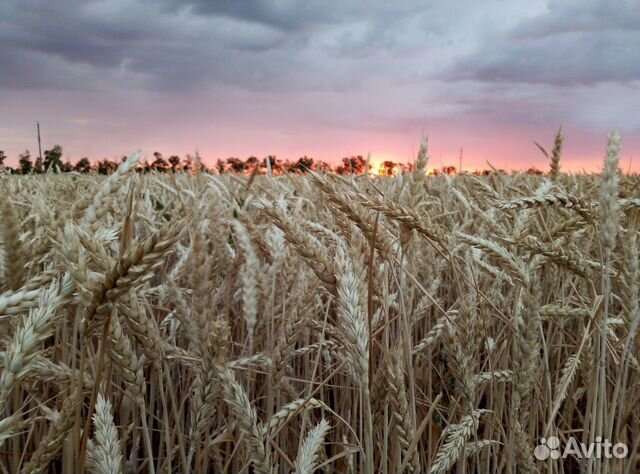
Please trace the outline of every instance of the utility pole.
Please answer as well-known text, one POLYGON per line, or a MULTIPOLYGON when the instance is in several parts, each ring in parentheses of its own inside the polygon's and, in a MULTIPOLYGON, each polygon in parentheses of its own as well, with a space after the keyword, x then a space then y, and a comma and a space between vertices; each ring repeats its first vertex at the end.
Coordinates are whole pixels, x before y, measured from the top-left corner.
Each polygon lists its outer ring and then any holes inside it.
POLYGON ((38 121, 37 124, 37 132, 38 138, 39 156, 41 163, 42 161, 42 156, 41 143, 40 130, 40 126, 38 121))

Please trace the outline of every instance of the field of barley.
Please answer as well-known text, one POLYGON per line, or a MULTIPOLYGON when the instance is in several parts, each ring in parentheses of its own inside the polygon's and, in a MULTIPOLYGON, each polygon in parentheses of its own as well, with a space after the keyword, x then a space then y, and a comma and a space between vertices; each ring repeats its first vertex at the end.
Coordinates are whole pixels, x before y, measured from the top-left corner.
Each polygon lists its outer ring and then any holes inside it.
POLYGON ((83 175, 0 176, 0 223, 0 472, 15 473, 450 473, 640 473, 640 392, 638 224, 640 176, 620 174, 618 138, 611 136, 601 174, 575 176, 558 172, 557 159, 550 175, 510 174, 427 176, 426 144, 422 147, 413 171, 393 177, 343 176, 313 173, 302 176, 245 176, 177 173, 154 175, 134 174, 135 154, 111 176, 83 175), (605 439, 628 446, 627 456, 536 460, 533 449, 550 436, 590 443, 605 439))

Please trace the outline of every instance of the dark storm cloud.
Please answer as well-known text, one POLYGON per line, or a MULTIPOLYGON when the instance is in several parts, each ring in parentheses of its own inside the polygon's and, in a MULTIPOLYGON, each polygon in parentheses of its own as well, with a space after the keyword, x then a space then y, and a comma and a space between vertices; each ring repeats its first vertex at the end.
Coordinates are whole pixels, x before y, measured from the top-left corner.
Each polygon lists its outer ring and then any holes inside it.
POLYGON ((129 71, 137 75, 134 86, 147 87, 188 88, 201 81, 211 83, 252 83, 256 69, 268 67, 274 63, 255 62, 255 57, 277 49, 286 39, 282 33, 267 26, 242 22, 224 17, 203 19, 187 12, 178 14, 164 11, 147 2, 124 1, 108 2, 44 2, 31 0, 24 2, 7 2, 0 5, 0 63, 10 73, 0 76, 0 84, 6 87, 45 87, 50 79, 52 86, 60 85, 56 70, 63 68, 68 69, 67 84, 68 88, 81 87, 74 74, 74 65, 88 65, 96 69, 95 74, 97 80, 101 80, 101 71, 125 72, 129 71))
POLYGON ((486 82, 525 83, 543 83, 557 85, 593 84, 606 81, 625 82, 640 80, 640 6, 637 1, 607 2, 588 0, 551 2, 544 12, 531 18, 525 19, 500 35, 488 35, 480 38, 477 47, 470 53, 457 61, 443 75, 450 79, 473 79, 486 82))
POLYGON ((181 1, 163 0, 156 2, 129 0, 94 1, 64 0, 10 0, 0 3, 0 62, 7 72, 0 77, 3 87, 37 88, 45 86, 74 88, 95 82, 106 85, 110 77, 118 88, 127 80, 130 87, 177 90, 222 84, 256 90, 326 89, 345 90, 373 77, 390 84, 417 79, 426 83, 433 79, 512 83, 587 84, 605 81, 629 81, 640 78, 640 10, 636 1, 610 3, 593 0, 553 2, 538 8, 497 1, 479 3, 463 0, 450 5, 440 2, 388 2, 376 0, 370 2, 340 1, 332 5, 316 0, 181 1))
MULTIPOLYGON (((88 65, 95 68, 96 81, 104 82, 99 71, 119 72, 124 80, 128 71, 136 75, 133 85, 144 88, 191 89, 203 84, 210 86, 222 84, 258 90, 264 89, 343 88, 356 80, 359 74, 375 72, 381 74, 385 65, 375 58, 385 52, 399 52, 399 40, 421 43, 431 31, 409 22, 431 9, 413 1, 396 5, 378 0, 368 3, 366 8, 355 2, 342 2, 330 7, 322 1, 301 2, 288 0, 268 2, 253 0, 247 2, 227 1, 205 2, 112 0, 108 2, 67 0, 48 2, 41 0, 9 1, 0 4, 0 64, 14 64, 18 56, 22 65, 13 69, 13 78, 0 78, 0 83, 6 87, 38 87, 48 81, 59 85, 58 69, 68 69, 68 87, 78 87, 74 65, 88 65), (32 76, 28 64, 40 71, 37 81, 32 76), (333 62, 363 60, 365 64, 333 62)), ((122 87, 122 83, 116 82, 113 87, 122 87)))
POLYGON ((125 13, 115 22, 100 18, 84 8, 80 3, 66 0, 51 2, 27 1, 7 1, 0 6, 0 44, 3 50, 46 53, 73 62, 80 62, 100 66, 115 66, 119 64, 126 50, 133 47, 145 37, 144 30, 129 23, 125 13))

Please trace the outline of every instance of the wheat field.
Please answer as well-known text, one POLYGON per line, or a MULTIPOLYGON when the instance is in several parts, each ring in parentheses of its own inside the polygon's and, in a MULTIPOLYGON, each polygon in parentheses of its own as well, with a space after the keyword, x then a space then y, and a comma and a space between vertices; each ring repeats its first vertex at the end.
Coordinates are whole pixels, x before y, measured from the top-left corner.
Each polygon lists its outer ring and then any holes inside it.
POLYGON ((149 176, 132 172, 138 156, 133 154, 112 176, 80 175, 2 176, 0 278, 0 471, 10 473, 447 473, 573 473, 640 472, 640 413, 638 220, 640 176, 620 174, 618 136, 611 135, 601 175, 568 175, 559 171, 559 149, 554 151, 550 175, 510 174, 426 176, 427 150, 424 142, 412 171, 393 177, 343 176, 312 174, 301 176, 246 176, 176 173, 149 176), (626 458, 535 459, 534 448, 548 436, 591 443, 606 439, 629 446, 626 458))

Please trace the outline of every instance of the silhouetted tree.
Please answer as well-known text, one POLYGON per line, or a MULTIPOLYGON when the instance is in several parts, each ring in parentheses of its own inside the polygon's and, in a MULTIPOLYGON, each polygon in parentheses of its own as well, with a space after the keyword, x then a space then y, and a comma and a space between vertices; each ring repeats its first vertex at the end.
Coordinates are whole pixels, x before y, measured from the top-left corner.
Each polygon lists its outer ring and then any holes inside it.
POLYGON ((151 169, 161 172, 165 172, 167 170, 168 166, 167 162, 166 161, 162 156, 162 154, 158 152, 154 152, 153 155, 155 159, 154 160, 151 164, 151 169))
POLYGON ((29 150, 25 150, 22 154, 19 155, 19 170, 21 174, 25 175, 31 173, 33 170, 33 165, 30 154, 29 150))
POLYGON ((258 158, 254 156, 250 156, 245 160, 244 165, 243 167, 245 171, 253 172, 255 167, 259 167, 260 163, 259 159, 258 158))
POLYGON ((335 172, 342 175, 353 174, 363 174, 366 170, 366 160, 363 156, 359 155, 358 156, 354 156, 342 158, 342 165, 336 167, 335 172))
POLYGON ((74 165, 74 171, 76 171, 82 173, 89 173, 91 170, 91 165, 88 159, 89 158, 83 157, 74 165))
POLYGON ((176 155, 171 155, 168 160, 170 165, 173 172, 175 172, 179 170, 180 164, 180 157, 176 155))
POLYGON ((208 171, 197 151, 194 156, 187 154, 184 161, 183 168, 184 171, 197 172, 208 172, 208 171))
POLYGON ((305 155, 297 160, 288 170, 290 172, 300 174, 304 174, 311 170, 315 169, 314 159, 305 155))
POLYGON ((183 162, 182 166, 182 170, 192 172, 194 169, 193 160, 191 156, 192 155, 187 154, 183 162))
POLYGON ((382 174, 388 176, 392 176, 395 168, 396 168, 397 164, 395 162, 387 160, 387 161, 382 162, 380 170, 380 174, 382 174))
POLYGON ((331 165, 324 161, 317 161, 315 164, 315 170, 319 172, 323 172, 327 173, 332 171, 332 169, 331 165))
POLYGON ((240 173, 244 171, 244 168, 245 164, 241 159, 234 157, 229 157, 226 161, 226 171, 229 172, 236 173, 240 173))
POLYGON ((278 160, 279 165, 281 169, 282 173, 287 173, 295 163, 291 162, 288 158, 283 160, 278 160))
POLYGON ((96 169, 99 174, 107 175, 112 173, 117 170, 118 165, 114 162, 107 159, 103 159, 98 162, 96 166, 96 169))
POLYGON ((137 165, 135 169, 136 173, 141 173, 145 174, 149 172, 150 170, 150 166, 149 161, 145 159, 140 161, 137 165))
POLYGON ((200 153, 196 151, 193 161, 195 165, 198 172, 203 173, 209 173, 209 170, 199 154, 200 153))
MULTIPOLYGON (((57 169, 62 169, 62 147, 59 145, 55 145, 51 150, 45 150, 44 154, 44 158, 43 165, 44 171, 48 171, 50 169, 56 170, 57 169)), ((38 168, 38 165, 35 166, 38 168)))
POLYGON ((35 163, 33 168, 33 172, 37 174, 40 174, 44 172, 44 169, 43 162, 42 158, 38 157, 37 159, 36 157, 35 163))
MULTIPOLYGON (((339 164, 333 167, 328 162, 318 161, 305 155, 294 161, 277 159, 274 154, 261 159, 251 155, 244 160, 234 157, 218 159, 213 168, 207 168, 198 155, 187 155, 183 160, 176 154, 165 160, 160 152, 153 152, 153 161, 144 160, 136 167, 136 171, 146 173, 152 171, 164 172, 169 171, 203 172, 232 173, 250 173, 265 174, 269 167, 274 175, 279 175, 285 172, 304 174, 309 170, 323 172, 333 172, 344 175, 366 173, 367 159, 361 155, 350 156, 342 158, 339 164)), ((62 161, 63 147, 56 144, 52 149, 44 151, 44 159, 36 159, 34 164, 28 149, 19 156, 19 163, 14 172, 22 174, 39 173, 58 169, 62 172, 76 171, 82 173, 87 173, 94 169, 101 174, 109 174, 117 170, 118 160, 103 159, 92 165, 88 158, 84 157, 74 164, 62 161)), ((379 165, 381 174, 392 175, 396 172, 409 173, 414 169, 412 163, 398 163, 388 160, 379 165)), ((429 174, 454 174, 458 172, 455 166, 445 166, 433 171, 429 174)), ((504 170, 493 168, 484 172, 478 169, 474 174, 502 174, 504 170)), ((0 150, 0 167, 12 171, 6 164, 6 154, 0 150)), ((525 171, 529 174, 544 174, 534 168, 525 171)), ((123 156, 120 161, 125 161, 127 157, 123 156)))
POLYGON ((282 161, 277 159, 276 155, 270 155, 263 159, 260 167, 267 170, 267 160, 271 168, 273 174, 276 175, 282 174, 283 169, 283 165, 282 161))
POLYGON ((414 164, 412 163, 396 163, 397 166, 399 166, 403 173, 412 172, 414 171, 414 164))

